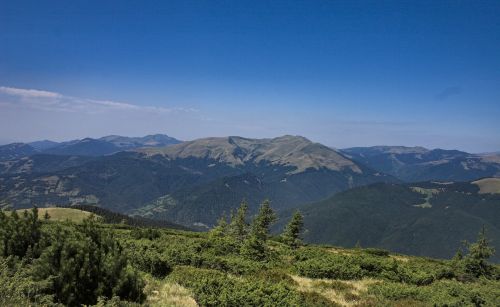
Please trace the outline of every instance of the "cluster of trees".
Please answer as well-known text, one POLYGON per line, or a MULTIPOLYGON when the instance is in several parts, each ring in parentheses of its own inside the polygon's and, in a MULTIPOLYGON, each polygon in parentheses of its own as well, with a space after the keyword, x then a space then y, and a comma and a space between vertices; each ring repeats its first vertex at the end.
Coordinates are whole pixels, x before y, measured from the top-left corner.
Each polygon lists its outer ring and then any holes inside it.
POLYGON ((38 245, 42 235, 41 232, 41 222, 38 217, 38 210, 34 207, 30 212, 24 211, 21 217, 16 211, 14 211, 7 213, 0 211, 0 240, 1 244, 0 249, 0 253, 3 257, 14 256, 21 258, 26 256, 33 257, 38 253, 39 246, 38 245))
MULTIPOLYGON (((0 212, 0 254, 7 262, 12 269, 13 275, 23 271, 25 277, 21 284, 34 284, 39 286, 26 287, 26 293, 20 294, 29 299, 44 297, 45 302, 59 303, 69 306, 74 306, 96 304, 99 298, 110 299, 114 297, 129 301, 142 302, 145 297, 143 290, 145 285, 138 272, 129 265, 127 256, 119 242, 114 238, 112 232, 102 230, 93 218, 85 220, 82 224, 62 223, 44 225, 38 216, 38 208, 33 208, 30 212, 26 211, 20 216, 15 210, 9 213, 0 212), (32 289, 38 289, 36 294, 32 289)), ((14 277, 6 273, 6 279, 14 277)))
MULTIPOLYGON (((210 235, 211 240, 224 251, 233 250, 237 248, 241 254, 253 260, 264 260, 268 258, 269 252, 266 242, 269 238, 271 225, 275 222, 277 218, 273 209, 271 208, 269 200, 265 200, 261 205, 257 214, 251 223, 247 223, 248 205, 244 200, 235 213, 231 212, 230 216, 228 221, 225 215, 220 218, 216 227, 211 230, 210 235)), ((292 248, 296 248, 302 244, 300 236, 303 229, 303 216, 297 211, 293 216, 290 222, 285 228, 280 237, 283 242, 292 248)))

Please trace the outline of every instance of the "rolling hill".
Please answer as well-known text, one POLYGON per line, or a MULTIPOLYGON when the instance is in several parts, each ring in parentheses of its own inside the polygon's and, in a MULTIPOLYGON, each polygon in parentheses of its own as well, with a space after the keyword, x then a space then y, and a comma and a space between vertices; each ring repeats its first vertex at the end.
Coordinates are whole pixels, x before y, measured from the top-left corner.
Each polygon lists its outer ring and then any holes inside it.
POLYGON ((376 170, 396 177, 404 181, 413 182, 432 180, 469 181, 485 177, 495 177, 500 176, 500 159, 498 159, 498 155, 492 154, 481 155, 468 153, 456 150, 449 150, 435 149, 431 150, 421 147, 385 146, 376 146, 374 147, 358 147, 343 149, 343 153, 357 162, 362 163, 376 170))
MULTIPOLYGON (((485 187, 497 186, 498 178, 488 178, 470 183, 451 183, 425 182, 409 184, 392 184, 380 183, 352 189, 335 195, 325 200, 307 205, 298 209, 304 214, 306 232, 305 238, 308 242, 333 244, 339 246, 352 247, 358 244, 364 247, 379 247, 398 252, 415 255, 442 258, 451 258, 465 239, 471 241, 483 225, 487 226, 489 238, 493 239, 492 243, 498 250, 500 246, 500 195, 496 189, 494 194, 490 190, 484 191, 485 187)), ((496 261, 500 260, 497 255, 496 261)))

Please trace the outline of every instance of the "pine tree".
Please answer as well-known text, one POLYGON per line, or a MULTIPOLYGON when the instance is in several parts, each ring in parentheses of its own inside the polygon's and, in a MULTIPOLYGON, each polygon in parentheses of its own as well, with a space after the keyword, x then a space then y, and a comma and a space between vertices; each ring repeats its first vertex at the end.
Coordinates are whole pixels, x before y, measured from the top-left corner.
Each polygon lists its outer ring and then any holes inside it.
POLYGON ((265 200, 261 205, 258 214, 252 224, 251 229, 251 234, 255 235, 259 239, 265 241, 267 240, 269 233, 269 229, 272 224, 276 221, 276 215, 270 205, 270 200, 265 200))
POLYGON ((476 242, 468 245, 468 250, 469 252, 465 258, 464 256, 465 266, 465 271, 470 274, 476 277, 483 276, 489 276, 491 272, 492 267, 487 261, 495 252, 494 248, 490 246, 489 240, 487 239, 485 226, 483 225, 476 242))
POLYGON ((240 242, 245 239, 248 233, 248 225, 246 221, 246 217, 248 210, 248 205, 246 201, 242 201, 241 206, 237 209, 236 214, 231 214, 231 221, 229 227, 229 233, 232 237, 240 242))
POLYGON ((15 210, 8 214, 0 213, 0 254, 5 257, 10 256, 17 256, 21 258, 29 254, 30 257, 34 255, 41 237, 41 223, 38 218, 38 210, 35 206, 29 213, 26 209, 21 216, 15 210))
POLYGON ((216 226, 212 229, 211 229, 209 234, 210 238, 214 239, 216 238, 220 238, 224 237, 227 232, 228 225, 226 220, 226 216, 224 212, 221 217, 219 219, 216 226))
POLYGON ((290 222, 285 228, 283 233, 281 237, 282 237, 283 242, 292 248, 296 248, 302 244, 300 237, 300 235, 303 229, 303 217, 301 213, 297 211, 294 214, 290 222))
POLYGON ((270 205, 269 200, 265 200, 261 205, 260 209, 258 214, 253 221, 251 226, 251 230, 250 234, 244 242, 241 248, 241 253, 248 257, 252 259, 259 260, 263 260, 268 256, 268 251, 265 244, 268 238, 269 234, 269 229, 272 223, 276 220, 276 216, 270 205))

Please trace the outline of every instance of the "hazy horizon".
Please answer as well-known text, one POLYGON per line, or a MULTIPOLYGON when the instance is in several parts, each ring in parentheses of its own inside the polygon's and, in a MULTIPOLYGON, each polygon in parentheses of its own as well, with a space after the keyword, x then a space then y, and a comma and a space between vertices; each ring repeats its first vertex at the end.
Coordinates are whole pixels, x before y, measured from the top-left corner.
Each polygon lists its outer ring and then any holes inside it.
POLYGON ((249 1, 227 2, 176 1, 139 3, 83 1, 40 3, 36 1, 1 1, 0 7, 0 59, 0 143, 49 139, 59 141, 109 135, 139 136, 161 133, 183 140, 190 140, 203 137, 235 135, 252 138, 274 137, 286 134, 299 135, 335 148, 382 145, 421 146, 428 148, 457 149, 475 153, 500 151, 500 22, 500 1, 421 1, 417 2, 321 1, 279 1, 267 2, 249 1))

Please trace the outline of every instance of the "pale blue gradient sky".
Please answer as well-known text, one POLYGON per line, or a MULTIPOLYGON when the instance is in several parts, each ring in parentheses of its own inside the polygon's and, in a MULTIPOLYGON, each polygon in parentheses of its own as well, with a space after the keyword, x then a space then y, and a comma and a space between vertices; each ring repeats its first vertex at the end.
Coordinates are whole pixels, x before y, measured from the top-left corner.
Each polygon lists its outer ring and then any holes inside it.
POLYGON ((110 134, 137 135, 165 133, 184 140, 207 136, 238 135, 249 137, 270 137, 286 134, 299 134, 333 147, 366 146, 381 144, 453 148, 476 152, 500 150, 500 8, 499 1, 331 1, 105 1, 0 1, 0 141, 48 139, 61 140, 110 134), (58 94, 28 92, 29 88, 58 94))

